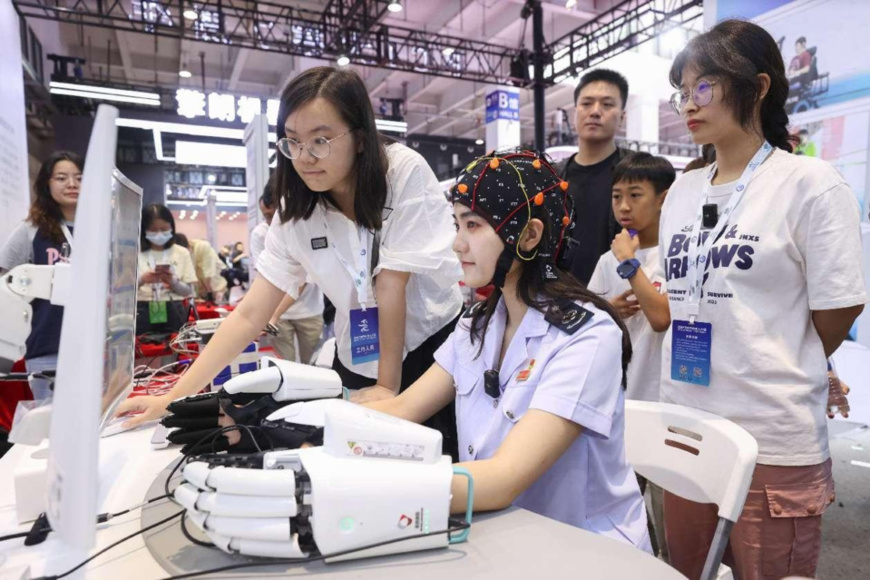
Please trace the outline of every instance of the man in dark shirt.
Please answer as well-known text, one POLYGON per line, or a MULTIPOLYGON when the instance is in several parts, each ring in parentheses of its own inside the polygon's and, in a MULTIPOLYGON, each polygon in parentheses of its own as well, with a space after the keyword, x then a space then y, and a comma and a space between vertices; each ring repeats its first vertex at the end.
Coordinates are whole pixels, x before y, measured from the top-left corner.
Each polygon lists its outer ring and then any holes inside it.
POLYGON ((622 75, 612 70, 598 69, 583 75, 575 91, 576 124, 578 136, 578 153, 561 163, 555 168, 569 184, 569 191, 575 203, 576 220, 573 235, 578 244, 574 251, 570 269, 574 276, 584 284, 588 284, 590 278, 601 255, 609 250, 614 237, 621 229, 612 214, 612 168, 629 152, 617 148, 614 138, 625 117, 625 108, 628 95, 628 83, 622 75))

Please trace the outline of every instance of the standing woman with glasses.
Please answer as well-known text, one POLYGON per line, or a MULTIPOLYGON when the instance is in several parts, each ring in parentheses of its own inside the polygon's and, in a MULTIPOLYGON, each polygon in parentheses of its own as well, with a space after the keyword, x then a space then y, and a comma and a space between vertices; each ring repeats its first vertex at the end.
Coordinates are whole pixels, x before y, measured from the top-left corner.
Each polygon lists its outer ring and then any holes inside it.
MULTIPOLYGON (((74 221, 80 190, 84 159, 75 153, 67 151, 58 151, 53 153, 43 162, 34 184, 34 199, 27 219, 12 232, 0 251, 0 274, 22 264, 49 265, 70 260, 73 242, 74 221)), ((56 369, 63 312, 63 307, 52 305, 48 300, 36 299, 31 302, 33 312, 31 322, 31 333, 26 342, 25 360, 28 374, 56 369)), ((34 399, 44 399, 51 396, 50 381, 46 379, 32 379, 30 384, 34 399)))
MULTIPOLYGON (((363 402, 393 397, 432 366, 434 352, 451 333, 462 306, 458 283, 463 273, 451 245, 454 234, 450 208, 430 167, 420 155, 399 143, 388 144, 378 133, 365 82, 352 70, 318 66, 294 78, 282 93, 278 117, 278 163, 275 186, 281 204, 257 263, 258 275, 239 307, 228 317, 197 361, 166 397, 138 397, 122 406, 121 411, 145 410, 132 424, 164 415, 166 405, 176 398, 197 393, 251 341, 258 336, 286 294, 295 299, 307 281, 315 282, 336 307, 335 329, 337 348, 333 365, 347 388, 354 389, 351 400, 363 402)), ((446 409, 429 424, 443 432, 445 451, 455 452, 455 419, 452 409, 446 409)))
MULTIPOLYGON (((820 549, 822 512, 835 500, 825 414, 828 392, 826 358, 838 348, 867 301, 862 270, 858 204, 854 194, 837 170, 821 160, 793 154, 785 105, 789 85, 778 45, 764 29, 749 22, 729 20, 694 38, 676 58, 669 78, 678 91, 671 102, 683 117, 695 143, 715 147, 715 163, 684 174, 672 186, 662 212, 659 248, 664 259, 672 324, 663 342, 661 400, 713 412, 740 425, 758 440, 758 459, 743 512, 732 531, 725 560, 742 580, 791 576, 814 577, 820 549)), ((697 504, 666 492, 664 502, 666 536, 672 565, 690 578, 698 578, 717 523, 717 506, 697 504)))

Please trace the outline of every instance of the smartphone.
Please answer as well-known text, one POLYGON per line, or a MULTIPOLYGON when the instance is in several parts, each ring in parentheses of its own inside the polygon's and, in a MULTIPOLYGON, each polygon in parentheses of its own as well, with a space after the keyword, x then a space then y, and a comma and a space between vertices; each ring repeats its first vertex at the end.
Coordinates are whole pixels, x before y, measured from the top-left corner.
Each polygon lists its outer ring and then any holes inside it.
POLYGON ((155 272, 160 273, 171 273, 172 267, 170 264, 157 264, 155 267, 155 272))

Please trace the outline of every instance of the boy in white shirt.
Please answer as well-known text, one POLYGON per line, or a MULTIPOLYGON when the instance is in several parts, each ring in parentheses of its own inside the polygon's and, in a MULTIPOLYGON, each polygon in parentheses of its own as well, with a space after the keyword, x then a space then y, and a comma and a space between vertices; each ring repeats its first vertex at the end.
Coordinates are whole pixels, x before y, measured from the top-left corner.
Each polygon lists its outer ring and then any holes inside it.
MULTIPOLYGON (((675 170, 666 159, 642 152, 624 158, 614 169, 612 201, 613 214, 623 229, 614 238, 609 252, 601 256, 588 286, 588 290, 601 295, 611 303, 625 324, 630 334, 633 356, 627 370, 626 399, 659 401, 662 339, 670 324, 668 299, 665 290, 665 276, 658 246, 659 220, 661 209, 669 188, 675 179, 675 170)), ((650 484, 656 542, 662 556, 667 560, 662 521, 662 489, 650 484)))

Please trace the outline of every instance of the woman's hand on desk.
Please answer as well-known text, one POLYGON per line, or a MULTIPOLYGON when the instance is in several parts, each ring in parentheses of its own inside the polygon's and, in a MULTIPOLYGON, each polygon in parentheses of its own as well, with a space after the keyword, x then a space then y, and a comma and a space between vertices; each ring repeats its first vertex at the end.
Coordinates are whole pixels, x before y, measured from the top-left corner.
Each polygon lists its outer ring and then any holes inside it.
POLYGON ((166 395, 162 396, 144 396, 129 398, 121 403, 116 413, 116 417, 128 413, 141 413, 132 417, 123 424, 124 429, 137 426, 145 422, 160 419, 167 414, 167 405, 173 401, 172 397, 166 395))
POLYGON ((350 401, 354 403, 361 404, 393 398, 396 396, 395 392, 390 389, 376 384, 375 386, 362 388, 355 391, 351 391, 350 397, 350 401))

